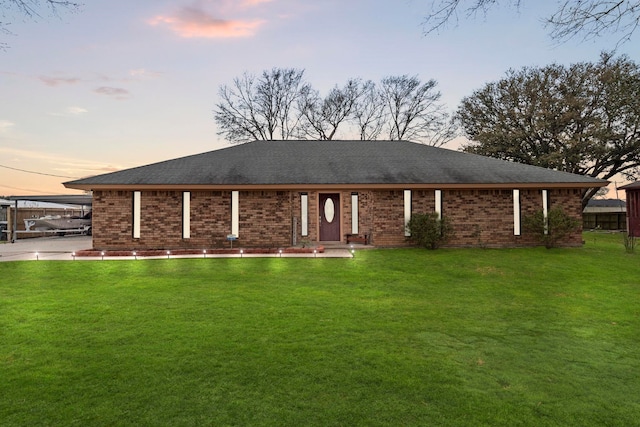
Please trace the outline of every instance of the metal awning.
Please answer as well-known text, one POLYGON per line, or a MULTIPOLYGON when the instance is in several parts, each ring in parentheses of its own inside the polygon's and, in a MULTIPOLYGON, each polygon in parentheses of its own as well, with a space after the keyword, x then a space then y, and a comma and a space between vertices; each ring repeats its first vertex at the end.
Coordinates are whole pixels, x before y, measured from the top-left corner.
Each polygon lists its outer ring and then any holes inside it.
POLYGON ((23 196, 11 196, 7 199, 15 203, 16 214, 13 217, 13 224, 9 224, 9 230, 11 238, 11 242, 15 242, 18 231, 17 230, 17 219, 18 201, 29 201, 55 203, 63 205, 92 206, 92 195, 88 194, 78 194, 74 195, 45 195, 37 196, 33 195, 23 196))
POLYGON ((12 196, 8 197, 8 200, 17 201, 29 201, 46 202, 62 204, 77 205, 92 205, 92 195, 78 194, 80 195, 47 195, 37 196, 33 195, 25 196, 12 196))

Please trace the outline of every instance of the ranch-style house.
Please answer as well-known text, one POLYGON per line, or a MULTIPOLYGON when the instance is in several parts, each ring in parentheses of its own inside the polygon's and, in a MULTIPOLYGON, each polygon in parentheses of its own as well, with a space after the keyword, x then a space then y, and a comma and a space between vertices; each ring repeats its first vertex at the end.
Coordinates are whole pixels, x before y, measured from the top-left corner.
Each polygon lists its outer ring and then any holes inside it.
MULTIPOLYGON (((236 246, 269 248, 319 244, 356 242, 388 247, 410 245, 406 224, 412 214, 434 212, 448 219, 455 233, 448 246, 464 247, 468 246, 505 247, 538 245, 538 239, 522 230, 521 220, 525 215, 558 207, 581 222, 581 192, 586 188, 606 186, 608 181, 405 141, 256 141, 245 144, 68 182, 65 187, 93 191, 93 248, 106 250, 228 248, 228 238, 237 238, 236 246)), ((567 246, 577 246, 583 243, 578 229, 562 243, 567 246)))

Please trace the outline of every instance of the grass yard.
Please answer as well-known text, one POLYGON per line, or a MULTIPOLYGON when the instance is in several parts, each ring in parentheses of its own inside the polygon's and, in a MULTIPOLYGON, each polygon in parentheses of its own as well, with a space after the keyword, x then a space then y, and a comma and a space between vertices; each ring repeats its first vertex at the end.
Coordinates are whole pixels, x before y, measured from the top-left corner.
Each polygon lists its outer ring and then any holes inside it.
POLYGON ((631 426, 640 424, 640 255, 625 253, 620 235, 585 233, 586 246, 577 249, 445 250, 396 249, 359 251, 354 259, 270 258, 112 261, 40 261, 0 263, 0 426, 199 426, 203 425, 300 426, 412 425, 457 426, 631 426))

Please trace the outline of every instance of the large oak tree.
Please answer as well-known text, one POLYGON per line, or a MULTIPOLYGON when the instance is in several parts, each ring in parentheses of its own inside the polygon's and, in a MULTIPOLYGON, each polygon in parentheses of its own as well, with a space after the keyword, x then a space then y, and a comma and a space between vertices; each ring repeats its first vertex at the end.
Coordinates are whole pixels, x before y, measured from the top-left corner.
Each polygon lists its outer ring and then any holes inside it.
MULTIPOLYGON (((605 179, 621 174, 628 179, 637 179, 640 171, 640 67, 626 56, 615 57, 604 52, 597 63, 582 62, 567 66, 553 64, 543 67, 531 67, 509 71, 503 79, 488 84, 462 100, 455 117, 471 142, 463 148, 469 152, 605 179)), ((590 188, 583 193, 583 207, 598 190, 590 188)))

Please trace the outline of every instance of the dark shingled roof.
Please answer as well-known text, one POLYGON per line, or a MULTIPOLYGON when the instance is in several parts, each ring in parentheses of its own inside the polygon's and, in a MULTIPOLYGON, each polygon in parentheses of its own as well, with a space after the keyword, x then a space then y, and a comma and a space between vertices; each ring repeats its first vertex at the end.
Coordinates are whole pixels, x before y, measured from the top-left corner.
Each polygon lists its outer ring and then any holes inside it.
POLYGON ((640 181, 637 181, 632 183, 619 187, 619 189, 629 190, 640 189, 640 181))
POLYGON ((581 187, 606 185, 606 181, 568 173, 404 141, 255 141, 250 143, 73 181, 64 184, 68 187, 82 186, 189 185, 231 185, 372 184, 506 184, 557 183, 576 184, 581 187))
POLYGON ((600 208, 605 207, 609 207, 622 208, 626 207, 626 201, 618 199, 590 199, 588 202, 587 207, 598 207, 600 208))

